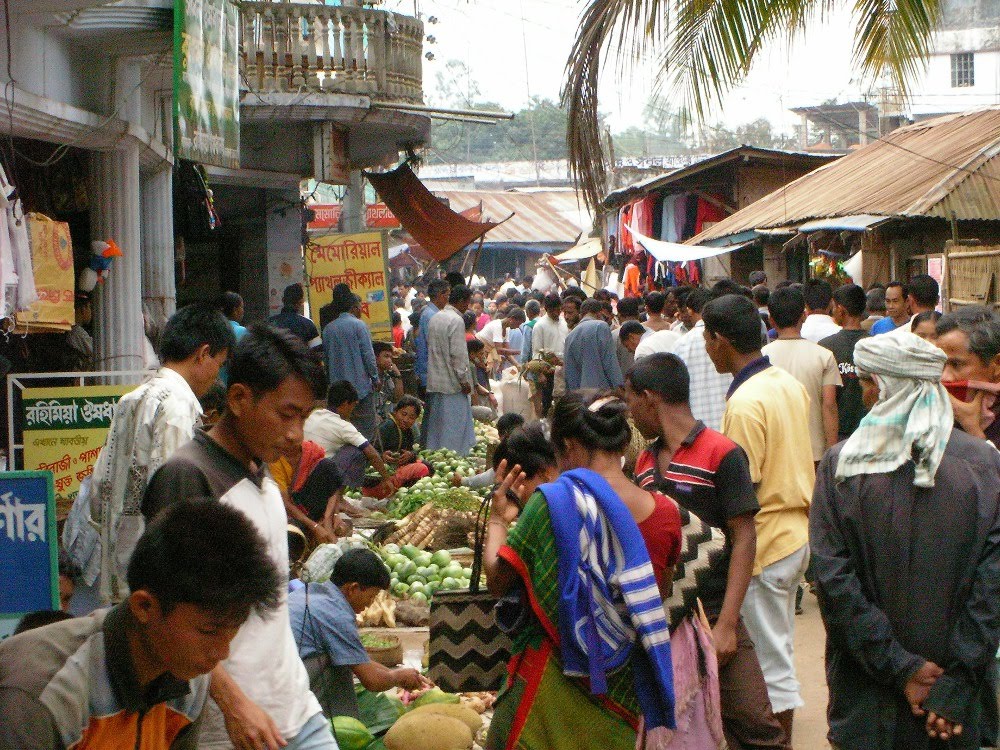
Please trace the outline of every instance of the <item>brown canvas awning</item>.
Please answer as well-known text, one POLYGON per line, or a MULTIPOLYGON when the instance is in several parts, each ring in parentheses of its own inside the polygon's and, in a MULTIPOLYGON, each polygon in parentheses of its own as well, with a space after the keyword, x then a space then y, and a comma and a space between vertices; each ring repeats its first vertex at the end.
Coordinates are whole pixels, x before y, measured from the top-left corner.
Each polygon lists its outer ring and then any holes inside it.
POLYGON ((443 262, 502 222, 475 222, 452 210, 431 193, 410 169, 409 164, 404 164, 391 171, 384 173, 365 172, 365 176, 388 207, 399 220, 402 226, 427 253, 439 262, 443 262))

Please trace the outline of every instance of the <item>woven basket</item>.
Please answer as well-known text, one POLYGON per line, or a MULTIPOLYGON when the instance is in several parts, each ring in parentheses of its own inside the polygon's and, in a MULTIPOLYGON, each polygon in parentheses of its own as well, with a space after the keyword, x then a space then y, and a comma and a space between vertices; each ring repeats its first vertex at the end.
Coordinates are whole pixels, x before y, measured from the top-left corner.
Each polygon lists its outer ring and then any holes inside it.
POLYGON ((397 635, 385 634, 380 633, 379 638, 393 642, 393 645, 381 648, 369 647, 366 646, 366 651, 372 660, 387 667, 394 667, 402 663, 403 657, 403 651, 401 643, 397 635))

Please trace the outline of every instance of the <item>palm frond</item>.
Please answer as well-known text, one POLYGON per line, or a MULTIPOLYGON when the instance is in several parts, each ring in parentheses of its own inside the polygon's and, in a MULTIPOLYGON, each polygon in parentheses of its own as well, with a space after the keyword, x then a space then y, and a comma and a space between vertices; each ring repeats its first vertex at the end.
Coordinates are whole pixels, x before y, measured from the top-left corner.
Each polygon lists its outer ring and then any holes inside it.
POLYGON ((927 58, 932 34, 941 19, 943 3, 939 0, 856 0, 854 10, 858 23, 854 51, 855 62, 866 76, 875 76, 884 72, 894 87, 905 95, 909 92, 909 85, 919 75, 927 58))

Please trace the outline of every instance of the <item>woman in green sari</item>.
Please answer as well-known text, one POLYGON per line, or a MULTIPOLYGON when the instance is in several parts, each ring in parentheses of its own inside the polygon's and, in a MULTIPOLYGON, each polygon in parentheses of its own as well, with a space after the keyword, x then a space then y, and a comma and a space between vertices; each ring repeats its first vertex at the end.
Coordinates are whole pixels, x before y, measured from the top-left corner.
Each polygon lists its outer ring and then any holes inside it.
MULTIPOLYGON (((519 597, 523 615, 512 633, 513 645, 509 680, 499 695, 486 744, 487 750, 635 750, 641 713, 635 687, 632 655, 617 669, 607 674, 607 691, 594 696, 587 678, 565 675, 560 647, 559 612, 560 603, 559 560, 548 502, 537 486, 552 479, 553 467, 523 466, 521 457, 529 450, 506 450, 506 461, 497 466, 498 487, 494 494, 483 560, 490 591, 499 597, 519 597)), ((622 471, 622 455, 631 438, 626 405, 615 396, 569 393, 556 404, 551 437, 560 471, 588 468, 604 479, 631 514, 646 543, 657 584, 664 593, 680 550, 680 520, 676 506, 663 495, 655 495, 633 485, 622 471)))

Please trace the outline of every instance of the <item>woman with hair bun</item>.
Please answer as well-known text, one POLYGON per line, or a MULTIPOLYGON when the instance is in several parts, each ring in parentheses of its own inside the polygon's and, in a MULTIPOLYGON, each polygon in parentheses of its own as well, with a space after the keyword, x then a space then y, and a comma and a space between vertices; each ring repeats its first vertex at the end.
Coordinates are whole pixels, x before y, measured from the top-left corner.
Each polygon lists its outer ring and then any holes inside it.
POLYGON ((549 444, 539 426, 531 425, 512 434, 498 452, 497 479, 486 538, 484 565, 491 593, 519 603, 510 687, 499 696, 486 745, 489 750, 548 747, 554 737, 570 738, 574 748, 634 750, 639 730, 674 729, 674 697, 669 635, 663 603, 680 550, 680 517, 676 505, 664 496, 637 488, 622 471, 622 456, 631 439, 627 404, 613 393, 578 391, 566 394, 555 404, 549 444), (563 473, 555 481, 539 484, 553 462, 563 473))

